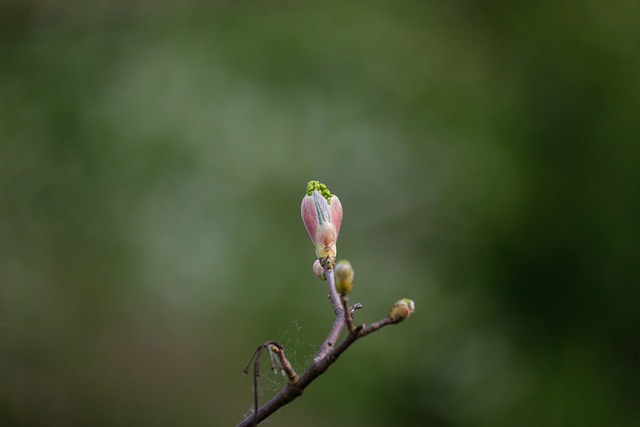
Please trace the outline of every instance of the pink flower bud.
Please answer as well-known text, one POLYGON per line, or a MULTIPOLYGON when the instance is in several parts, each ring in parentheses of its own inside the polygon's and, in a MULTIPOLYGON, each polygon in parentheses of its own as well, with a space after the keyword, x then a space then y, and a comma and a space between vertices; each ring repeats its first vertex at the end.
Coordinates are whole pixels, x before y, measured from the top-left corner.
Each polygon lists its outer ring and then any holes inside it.
POLYGON ((337 196, 331 194, 325 185, 315 181, 310 181, 307 186, 307 193, 303 199, 301 207, 301 213, 304 224, 309 235, 315 247, 316 255, 319 258, 335 258, 337 251, 336 244, 342 220, 342 206, 340 201, 337 196))

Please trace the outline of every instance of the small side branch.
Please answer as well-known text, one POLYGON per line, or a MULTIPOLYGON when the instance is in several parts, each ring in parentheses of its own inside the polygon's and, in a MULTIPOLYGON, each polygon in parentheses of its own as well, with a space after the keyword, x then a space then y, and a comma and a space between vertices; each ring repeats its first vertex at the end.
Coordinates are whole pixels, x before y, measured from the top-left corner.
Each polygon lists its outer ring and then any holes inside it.
POLYGON ((247 418, 251 418, 251 425, 254 426, 260 421, 257 420, 258 408, 258 378, 260 375, 260 359, 263 351, 266 349, 270 352, 272 369, 275 373, 279 370, 289 377, 290 384, 297 382, 299 378, 297 374, 284 354, 284 348, 279 344, 273 341, 267 341, 257 348, 248 364, 243 371, 247 375, 252 362, 254 363, 253 371, 254 383, 253 387, 254 399, 254 415, 247 418))
POLYGON ((284 353, 284 348, 279 345, 275 344, 269 344, 269 350, 272 357, 272 366, 275 371, 279 370, 288 377, 290 382, 293 383, 297 382, 299 378, 297 374, 291 364, 286 357, 284 353))
POLYGON ((353 322, 353 311, 349 308, 349 304, 348 295, 343 295, 341 299, 343 310, 345 323, 346 323, 347 329, 350 333, 354 333, 355 329, 353 322))
MULTIPOLYGON (((316 378, 324 373, 332 364, 336 362, 340 355, 350 347, 357 340, 379 330, 383 327, 398 322, 387 317, 369 325, 361 325, 357 327, 344 338, 338 345, 333 347, 324 357, 312 363, 296 382, 291 382, 282 390, 268 402, 254 412, 237 425, 237 427, 248 427, 256 425, 279 409, 302 395, 305 388, 313 382, 316 378)), ((344 315, 337 317, 343 319, 343 327, 344 325, 344 315)))

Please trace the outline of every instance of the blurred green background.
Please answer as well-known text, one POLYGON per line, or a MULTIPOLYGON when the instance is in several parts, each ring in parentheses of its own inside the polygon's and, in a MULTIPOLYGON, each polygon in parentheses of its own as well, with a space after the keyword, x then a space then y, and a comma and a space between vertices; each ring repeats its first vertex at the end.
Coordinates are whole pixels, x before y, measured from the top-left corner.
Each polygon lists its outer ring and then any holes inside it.
MULTIPOLYGON (((640 4, 636 1, 377 1, 93 2, 8 0, 0 8, 0 424, 8 426, 234 426, 252 409, 251 378, 240 373, 258 344, 272 338, 282 343, 298 369, 304 368, 331 325, 332 313, 324 288, 312 275, 313 249, 299 217, 299 205, 308 179, 322 180, 342 199, 345 213, 338 249, 357 269, 353 300, 365 304, 358 321, 378 321, 401 296, 416 300, 417 312, 409 320, 358 342, 299 399, 272 417, 268 426, 640 426, 640 189, 640 4)), ((261 400, 266 401, 283 381, 265 371, 261 400)))

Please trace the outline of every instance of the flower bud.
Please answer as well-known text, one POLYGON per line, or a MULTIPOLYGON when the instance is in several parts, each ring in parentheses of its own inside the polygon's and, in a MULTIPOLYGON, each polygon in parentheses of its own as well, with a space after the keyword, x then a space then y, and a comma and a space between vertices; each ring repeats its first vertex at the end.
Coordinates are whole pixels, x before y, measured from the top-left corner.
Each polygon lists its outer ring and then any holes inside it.
POLYGON ((336 244, 342 220, 342 206, 340 201, 337 196, 331 194, 327 187, 323 184, 317 181, 310 181, 307 186, 307 191, 301 205, 301 215, 306 229, 315 247, 316 256, 320 259, 328 260, 329 259, 334 260, 337 252, 336 244))
POLYGON ((318 259, 316 259, 313 264, 313 270, 318 279, 323 281, 327 280, 324 272, 324 267, 323 267, 318 259))
POLYGON ((353 290, 353 285, 354 271, 349 261, 344 260, 340 260, 335 267, 335 273, 336 289, 339 294, 343 296, 347 295, 353 290))
POLYGON ((409 317, 415 310, 415 301, 405 298, 396 302, 391 309, 387 317, 394 323, 398 323, 409 317))

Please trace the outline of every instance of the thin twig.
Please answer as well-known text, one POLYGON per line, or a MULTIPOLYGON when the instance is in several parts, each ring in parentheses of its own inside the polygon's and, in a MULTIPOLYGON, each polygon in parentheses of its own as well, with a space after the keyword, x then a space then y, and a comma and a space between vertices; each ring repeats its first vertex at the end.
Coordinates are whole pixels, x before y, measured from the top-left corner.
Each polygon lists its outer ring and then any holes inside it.
POLYGON ((362 309, 363 307, 362 303, 358 303, 360 302, 356 303, 352 306, 349 309, 353 319, 355 319, 355 311, 358 310, 362 309))
POLYGON ((258 346, 258 347, 252 356, 248 364, 243 371, 247 375, 252 362, 254 363, 254 371, 253 375, 254 383, 253 387, 254 403, 254 412, 253 416, 247 417, 247 419, 251 418, 251 425, 256 426, 258 422, 257 418, 258 406, 258 378, 260 375, 259 367, 260 359, 262 352, 266 347, 272 343, 272 341, 268 341, 258 346))
POLYGON ((290 382, 293 383, 297 382, 299 378, 297 374, 291 364, 286 357, 284 352, 284 348, 279 345, 275 345, 271 344, 269 347, 273 353, 277 356, 277 362, 281 371, 288 376, 290 382))
POLYGON ((347 328, 347 329, 350 333, 354 333, 353 314, 352 312, 349 308, 349 304, 348 295, 341 296, 341 300, 343 308, 344 317, 347 328))
POLYGON ((330 331, 315 357, 314 358, 314 362, 318 362, 328 354, 335 345, 345 325, 344 309, 342 305, 341 299, 336 289, 335 283, 334 270, 325 268, 325 275, 327 284, 329 291, 329 298, 333 307, 335 315, 335 321, 330 331))

